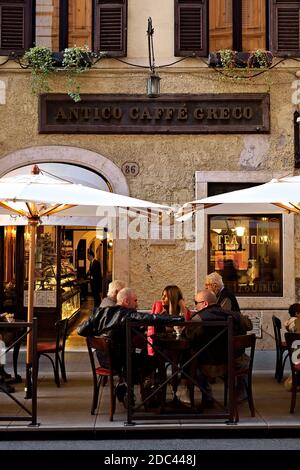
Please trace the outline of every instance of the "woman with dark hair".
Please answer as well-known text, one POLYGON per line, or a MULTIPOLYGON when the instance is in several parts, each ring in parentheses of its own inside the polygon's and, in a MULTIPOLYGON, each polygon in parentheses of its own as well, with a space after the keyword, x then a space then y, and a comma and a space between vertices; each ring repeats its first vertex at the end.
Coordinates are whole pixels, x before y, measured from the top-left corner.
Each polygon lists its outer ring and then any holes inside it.
MULTIPOLYGON (((191 319, 191 312, 185 305, 181 289, 176 285, 168 285, 163 289, 162 293, 161 300, 155 301, 152 306, 151 313, 156 314, 162 314, 172 316, 183 316, 186 322, 191 319)), ((148 341, 152 344, 151 336, 155 333, 154 326, 149 326, 147 331, 148 341)), ((148 343, 148 355, 154 355, 153 348, 148 343)))

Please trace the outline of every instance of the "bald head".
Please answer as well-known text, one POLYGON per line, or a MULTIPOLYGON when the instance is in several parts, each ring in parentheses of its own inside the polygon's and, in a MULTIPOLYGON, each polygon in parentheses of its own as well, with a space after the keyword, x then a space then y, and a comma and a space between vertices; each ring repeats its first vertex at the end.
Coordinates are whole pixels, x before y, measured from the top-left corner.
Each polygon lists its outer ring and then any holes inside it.
POLYGON ((198 291, 195 297, 195 306, 198 311, 202 310, 208 306, 213 305, 217 303, 217 299, 215 293, 209 290, 200 290, 202 291, 198 291))
POLYGON ((136 293, 133 289, 129 288, 123 288, 118 292, 117 297, 117 304, 124 307, 131 309, 136 309, 137 307, 137 298, 136 293))

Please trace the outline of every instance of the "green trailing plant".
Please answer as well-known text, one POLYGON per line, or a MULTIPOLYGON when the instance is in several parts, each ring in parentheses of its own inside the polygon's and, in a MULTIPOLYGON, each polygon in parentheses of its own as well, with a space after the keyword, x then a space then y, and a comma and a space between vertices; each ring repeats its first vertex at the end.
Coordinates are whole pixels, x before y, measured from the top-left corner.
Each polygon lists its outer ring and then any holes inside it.
POLYGON ((248 61, 248 65, 249 67, 258 68, 269 68, 272 63, 272 59, 273 57, 271 52, 265 50, 259 49, 256 50, 251 52, 248 61))
POLYGON ((78 47, 66 48, 62 54, 52 52, 50 48, 37 46, 28 50, 24 55, 23 62, 23 66, 31 68, 32 74, 31 80, 32 88, 32 92, 35 94, 51 91, 48 80, 50 75, 60 69, 65 71, 67 75, 67 93, 75 102, 80 101, 80 85, 78 82, 78 75, 90 68, 93 64, 93 55, 88 47, 78 47), (62 60, 59 64, 59 56, 61 56, 62 60))
POLYGON ((87 46, 83 47, 75 47, 70 48, 66 48, 63 52, 63 56, 62 67, 66 70, 67 74, 67 92, 70 97, 76 102, 81 101, 80 92, 80 85, 78 82, 78 75, 84 72, 92 66, 92 54, 87 46))
POLYGON ((50 89, 48 81, 49 75, 55 71, 52 54, 52 52, 49 48, 37 46, 30 49, 25 53, 24 57, 25 65, 32 69, 31 83, 32 87, 32 92, 36 94, 50 91, 50 89))
POLYGON ((236 65, 236 51, 234 51, 230 49, 226 49, 222 50, 219 50, 218 53, 219 53, 222 66, 222 67, 227 68, 234 68, 236 65))

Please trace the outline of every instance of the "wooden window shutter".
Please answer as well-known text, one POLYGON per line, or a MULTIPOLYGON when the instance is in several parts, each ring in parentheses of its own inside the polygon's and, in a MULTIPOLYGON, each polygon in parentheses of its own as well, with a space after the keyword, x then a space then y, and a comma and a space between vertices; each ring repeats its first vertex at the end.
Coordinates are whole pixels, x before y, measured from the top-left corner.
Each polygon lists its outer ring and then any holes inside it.
POLYGON ((207 48, 208 24, 208 18, 207 14, 208 10, 207 6, 208 2, 207 0, 175 0, 175 56, 186 56, 194 54, 201 56, 207 56, 208 52, 207 48))
POLYGON ((270 30, 271 34, 270 41, 270 48, 273 54, 279 56, 289 56, 300 57, 300 0, 296 1, 286 0, 271 0, 270 9, 270 30))
POLYGON ((92 5, 90 0, 72 0, 69 4, 69 18, 68 39, 68 47, 81 46, 87 45, 91 49, 92 27, 92 5))
POLYGON ((6 1, 0 0, 0 54, 8 54, 13 51, 19 53, 23 53, 27 49, 32 46, 32 0, 18 0, 6 1))
POLYGON ((266 49, 266 4, 265 0, 242 0, 242 43, 243 51, 252 51, 258 49, 266 49))
POLYGON ((111 1, 99 0, 95 0, 95 5, 94 41, 94 51, 96 52, 100 51, 109 53, 109 55, 119 57, 126 56, 127 50, 127 0, 115 0, 111 1))

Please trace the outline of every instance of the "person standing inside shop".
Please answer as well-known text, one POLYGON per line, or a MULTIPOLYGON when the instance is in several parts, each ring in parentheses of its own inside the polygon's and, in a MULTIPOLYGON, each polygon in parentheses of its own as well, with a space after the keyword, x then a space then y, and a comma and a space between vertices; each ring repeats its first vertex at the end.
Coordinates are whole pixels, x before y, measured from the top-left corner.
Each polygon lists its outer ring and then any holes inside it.
POLYGON ((94 307, 98 307, 100 304, 101 300, 102 282, 101 265, 99 260, 95 259, 95 255, 93 251, 89 249, 88 254, 88 258, 90 262, 90 267, 88 273, 92 295, 94 300, 94 307))

